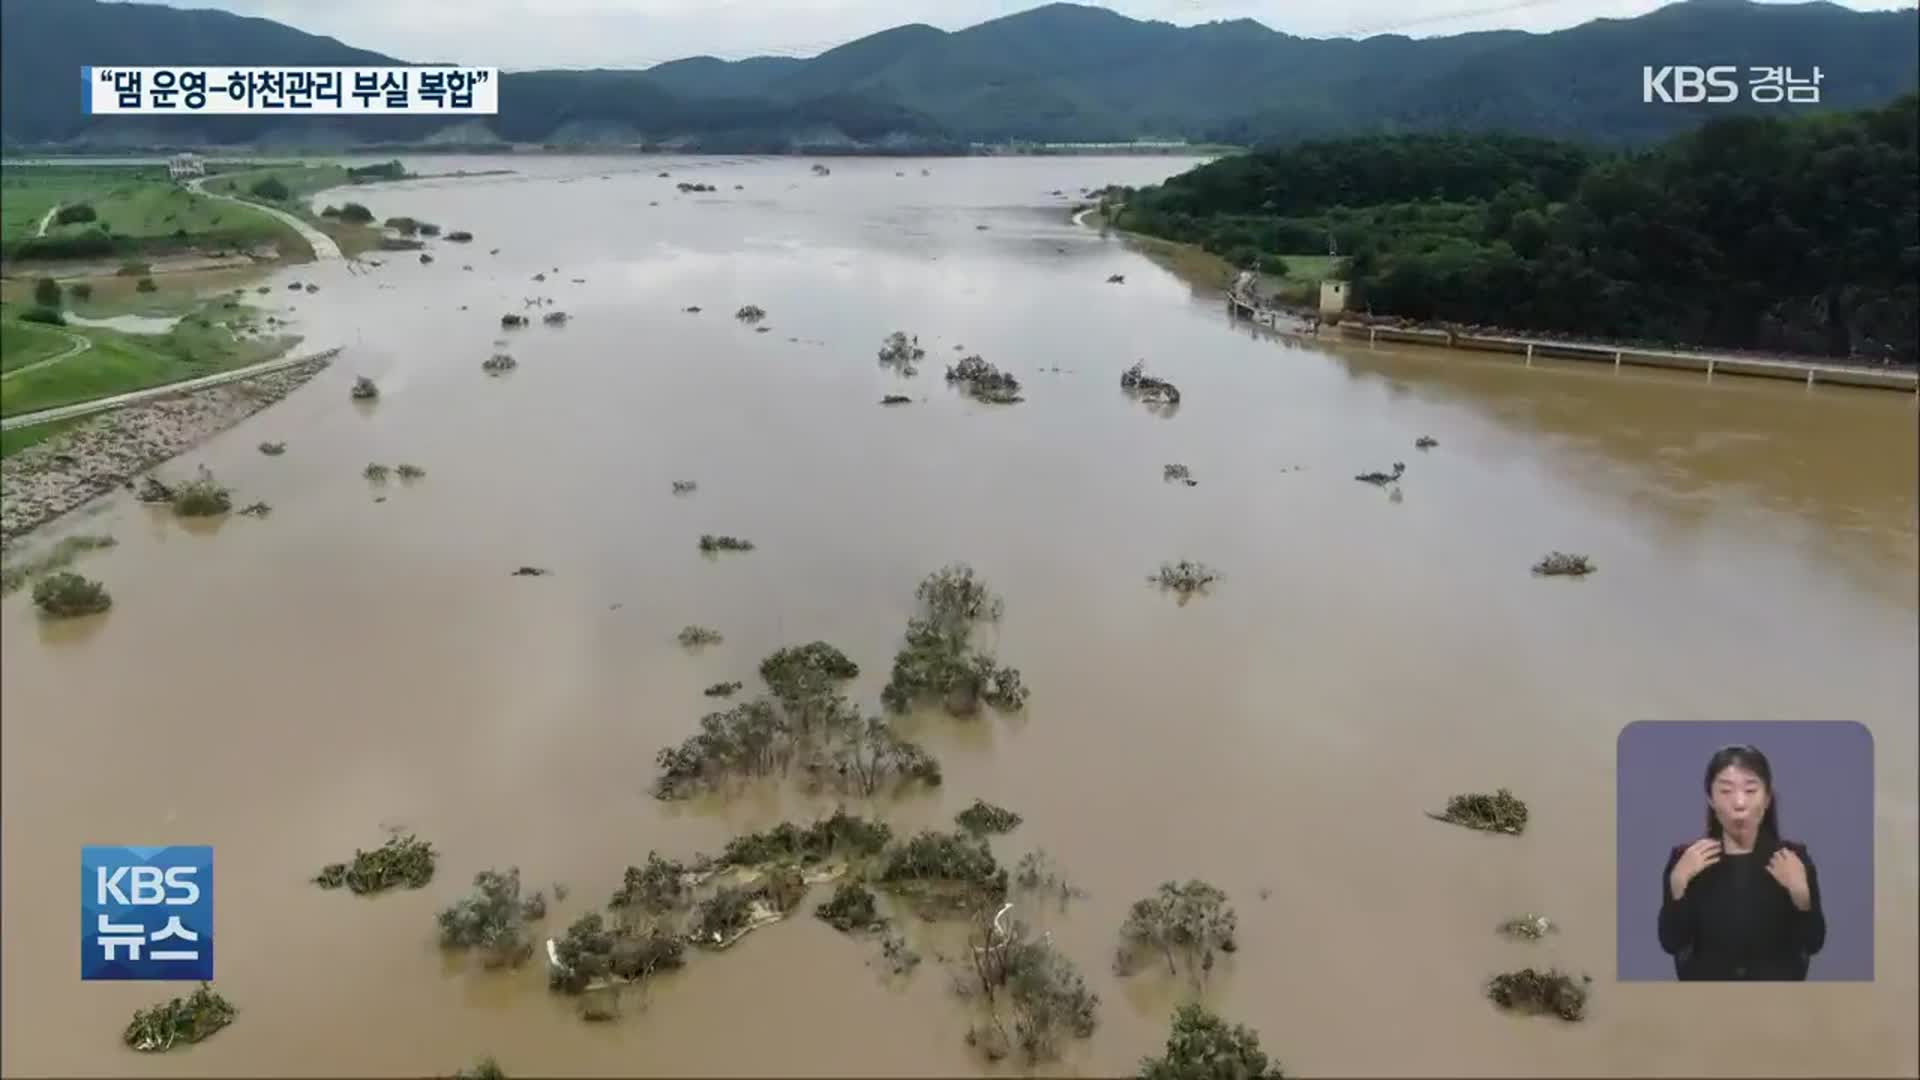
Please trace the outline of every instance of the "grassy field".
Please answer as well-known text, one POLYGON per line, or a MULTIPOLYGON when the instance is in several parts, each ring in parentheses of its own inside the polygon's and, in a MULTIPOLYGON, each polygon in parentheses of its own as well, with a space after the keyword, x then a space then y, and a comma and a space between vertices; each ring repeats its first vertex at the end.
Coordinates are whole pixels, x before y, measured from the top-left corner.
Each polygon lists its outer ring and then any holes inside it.
MULTIPOLYGON (((46 243, 57 244, 104 232, 112 241, 110 256, 184 248, 247 248, 272 243, 291 253, 304 252, 307 247, 294 231, 267 214, 194 193, 171 182, 163 168, 151 166, 12 166, 0 170, 0 246, 11 253, 32 240, 45 213, 53 207, 86 204, 95 210, 96 220, 49 225, 46 243)), ((85 255, 67 251, 43 251, 24 258, 73 257, 103 257, 100 251, 89 250, 85 255)))
POLYGON ((8 372, 59 354, 72 346, 71 338, 47 326, 18 321, 17 311, 9 305, 0 305, 0 373, 8 372))
POLYGON ((56 205, 75 203, 105 196, 120 189, 167 182, 166 169, 159 166, 58 165, 36 166, 9 166, 0 167, 0 241, 10 242, 32 236, 47 210, 56 205))
POLYGON ((226 307, 227 300, 214 299, 163 335, 129 334, 97 328, 71 328, 91 340, 92 348, 67 360, 0 380, 0 416, 10 416, 94 399, 222 372, 278 356, 299 340, 294 337, 234 337, 232 326, 249 324, 253 313, 243 305, 226 307))
POLYGON ((305 197, 317 191, 348 184, 349 179, 346 167, 337 165, 313 165, 292 163, 226 171, 209 178, 204 185, 207 191, 265 202, 292 210, 304 209, 305 197), (278 179, 289 191, 290 199, 278 202, 262 198, 253 192, 253 187, 269 178, 278 179))
POLYGON ((73 418, 0 432, 0 459, 7 456, 98 418, 98 416, 73 418))
POLYGON ((141 183, 122 187, 89 200, 98 215, 98 222, 68 224, 49 229, 47 236, 74 234, 103 224, 113 235, 138 239, 162 237, 218 237, 220 243, 248 246, 279 240, 286 227, 268 215, 165 183, 141 183))

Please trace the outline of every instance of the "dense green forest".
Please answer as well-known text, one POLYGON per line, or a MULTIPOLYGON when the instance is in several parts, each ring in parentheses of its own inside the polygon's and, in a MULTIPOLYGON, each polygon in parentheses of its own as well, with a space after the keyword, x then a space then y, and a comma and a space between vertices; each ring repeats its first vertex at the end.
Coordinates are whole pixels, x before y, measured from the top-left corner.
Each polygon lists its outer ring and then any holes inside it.
POLYGON ((280 24, 219 11, 94 0, 6 0, 0 7, 0 140, 11 146, 138 146, 258 144, 336 150, 355 145, 442 142, 629 146, 642 141, 711 152, 824 151, 965 152, 970 142, 1166 139, 1262 146, 1344 135, 1447 131, 1497 131, 1620 146, 1644 145, 1693 128, 1708 117, 1744 111, 1777 114, 1877 106, 1920 85, 1920 14, 1912 9, 1861 13, 1830 3, 1751 3, 1746 0, 1684 0, 1631 19, 1599 19, 1544 35, 1507 30, 1418 38, 1386 32, 1359 38, 1298 38, 1246 18, 1183 26, 1133 19, 1101 7, 1050 3, 951 32, 918 23, 891 28, 810 57, 688 58, 641 70, 515 71, 502 76, 499 114, 491 117, 258 115, 93 116, 65 88, 82 65, 394 65, 408 63, 280 24), (1641 98, 1641 71, 1649 63, 1788 67, 1803 77, 1820 67, 1825 75, 1818 104, 1649 104, 1641 98))
POLYGON ((1153 187, 1119 191, 1118 225, 1135 231, 1200 244, 1242 266, 1277 255, 1338 250, 1355 304, 1381 315, 1688 345, 1790 351, 1913 363, 1920 348, 1920 201, 1919 98, 1910 94, 1879 110, 1786 119, 1730 116, 1644 152, 1600 153, 1569 145, 1503 136, 1384 136, 1314 142, 1217 161, 1153 187))

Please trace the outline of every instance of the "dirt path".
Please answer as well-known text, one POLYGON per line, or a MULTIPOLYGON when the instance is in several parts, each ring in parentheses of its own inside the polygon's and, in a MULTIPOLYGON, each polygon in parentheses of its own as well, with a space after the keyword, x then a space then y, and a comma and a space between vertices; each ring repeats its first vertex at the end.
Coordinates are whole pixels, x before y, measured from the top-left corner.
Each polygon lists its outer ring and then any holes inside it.
POLYGON ((343 259, 343 253, 331 238, 291 213, 245 199, 216 193, 205 190, 203 178, 189 182, 190 189, 209 198, 219 199, 254 208, 270 215, 297 231, 309 244, 313 251, 315 259, 322 261, 343 259))
POLYGON ((62 208, 57 204, 48 210, 39 223, 36 232, 36 238, 45 236, 47 230, 56 214, 62 208))
POLYGON ((93 400, 0 419, 0 430, 8 430, 103 412, 154 399, 234 382, 332 357, 339 351, 338 347, 315 354, 276 358, 238 369, 93 400))
POLYGON ((91 349, 91 340, 85 336, 58 329, 56 332, 68 337, 72 344, 66 351, 56 355, 18 368, 0 375, 1 381, 63 361, 91 349))

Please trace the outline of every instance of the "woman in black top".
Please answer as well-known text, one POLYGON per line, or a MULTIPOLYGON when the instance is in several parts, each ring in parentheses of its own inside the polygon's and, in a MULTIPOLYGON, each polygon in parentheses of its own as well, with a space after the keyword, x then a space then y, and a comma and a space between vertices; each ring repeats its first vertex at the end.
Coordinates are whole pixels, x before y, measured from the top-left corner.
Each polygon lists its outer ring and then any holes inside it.
POLYGON ((1823 947, 1826 930, 1815 867, 1804 845, 1781 839, 1770 766, 1764 754, 1749 745, 1720 749, 1709 762, 1704 782, 1708 798, 1707 837, 1672 850, 1662 876, 1662 903, 1657 930, 1662 948, 1675 957, 1676 973, 1680 980, 1806 980, 1810 958, 1823 947))

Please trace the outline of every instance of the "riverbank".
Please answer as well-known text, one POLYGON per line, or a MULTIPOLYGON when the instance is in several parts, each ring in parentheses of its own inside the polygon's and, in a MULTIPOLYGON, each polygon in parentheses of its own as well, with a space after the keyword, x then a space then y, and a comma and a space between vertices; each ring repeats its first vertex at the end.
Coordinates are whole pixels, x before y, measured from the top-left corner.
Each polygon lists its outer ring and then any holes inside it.
POLYGON ((266 374, 132 405, 73 426, 40 443, 0 459, 0 543, 7 544, 100 495, 131 483, 132 479, 283 399, 325 369, 333 358, 330 352, 266 374))

